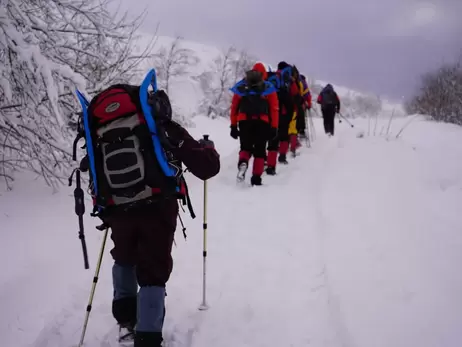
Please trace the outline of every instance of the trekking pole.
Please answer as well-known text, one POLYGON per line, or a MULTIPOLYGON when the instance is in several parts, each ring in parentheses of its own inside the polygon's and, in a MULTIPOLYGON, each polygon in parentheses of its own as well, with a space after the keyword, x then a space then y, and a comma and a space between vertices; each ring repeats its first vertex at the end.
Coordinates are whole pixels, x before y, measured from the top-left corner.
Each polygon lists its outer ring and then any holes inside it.
POLYGON ((96 284, 97 284, 102 261, 109 228, 106 224, 97 227, 98 230, 103 230, 105 227, 105 233, 104 231, 103 239, 100 252, 98 259, 97 266, 95 272, 95 276, 94 276, 91 290, 88 304, 86 309, 86 313, 82 332, 80 342, 78 347, 83 347, 84 340, 87 328, 90 313, 92 308, 92 304, 96 288, 96 284))
POLYGON ((342 115, 342 113, 338 112, 340 113, 338 113, 341 118, 342 118, 353 128, 354 126, 347 118, 342 115))
MULTIPOLYGON (((79 168, 74 170, 76 177, 76 187, 74 190, 75 208, 75 212, 78 217, 79 226, 79 230, 78 234, 81 241, 84 260, 84 268, 89 270, 89 264, 86 244, 85 240, 84 229, 83 216, 85 212, 84 193, 81 187, 81 173, 79 168)), ((73 185, 72 184, 72 174, 69 180, 69 186, 73 185)))
POLYGON ((312 135, 311 133, 312 137, 311 137, 313 141, 316 140, 316 133, 314 125, 313 118, 311 111, 311 108, 309 111, 309 120, 311 127, 312 135))
POLYGON ((310 125, 308 121, 308 112, 305 108, 305 113, 304 115, 305 119, 305 123, 307 130, 306 139, 306 143, 307 147, 311 148, 311 144, 310 137, 311 139, 310 129, 310 125))
MULTIPOLYGON (((203 202, 203 258, 203 285, 202 302, 198 310, 206 310, 209 308, 206 301, 206 270, 207 248, 207 180, 204 180, 203 195, 204 193, 203 202)), ((208 141, 209 135, 203 135, 204 140, 208 141)))

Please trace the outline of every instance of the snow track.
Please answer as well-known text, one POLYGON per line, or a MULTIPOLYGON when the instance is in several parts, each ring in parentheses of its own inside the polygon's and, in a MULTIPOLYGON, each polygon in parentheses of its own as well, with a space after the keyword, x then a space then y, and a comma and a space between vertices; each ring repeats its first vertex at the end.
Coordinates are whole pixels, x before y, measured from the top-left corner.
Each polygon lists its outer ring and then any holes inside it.
MULTIPOLYGON (((215 126, 216 122, 209 122, 207 126, 222 156, 222 172, 209 182, 208 231, 208 311, 199 311, 202 285, 202 182, 190 176, 189 183, 197 219, 185 218, 188 236, 187 242, 177 232, 174 271, 167 287, 167 314, 165 324, 165 347, 248 347, 284 346, 303 347, 410 347, 460 347, 462 316, 460 293, 462 289, 462 277, 457 267, 462 261, 462 217, 458 209, 462 201, 462 163, 454 159, 462 157, 461 131, 448 126, 418 122, 406 130, 403 140, 388 141, 378 137, 357 139, 355 129, 338 125, 336 137, 328 138, 318 133, 317 140, 286 166, 279 166, 278 175, 264 177, 264 187, 238 187, 236 183, 236 142, 229 139, 227 127, 215 126)), ((6 268, 0 279, 0 297, 3 307, 0 328, 4 347, 73 347, 78 343, 102 234, 92 228, 98 222, 85 216, 91 269, 83 270, 80 245, 77 236, 71 191, 52 196, 46 195, 38 187, 30 186, 0 197, 7 244, 27 251, 23 254, 6 247, 0 254, 0 261, 19 265, 15 270, 6 268), (30 220, 25 220, 14 205, 26 201, 31 204, 30 220), (50 215, 56 216, 50 226, 50 215), (30 191, 38 192, 31 199, 30 191)), ((108 241, 86 337, 86 347, 116 347, 116 329, 111 314, 111 241, 108 241)))

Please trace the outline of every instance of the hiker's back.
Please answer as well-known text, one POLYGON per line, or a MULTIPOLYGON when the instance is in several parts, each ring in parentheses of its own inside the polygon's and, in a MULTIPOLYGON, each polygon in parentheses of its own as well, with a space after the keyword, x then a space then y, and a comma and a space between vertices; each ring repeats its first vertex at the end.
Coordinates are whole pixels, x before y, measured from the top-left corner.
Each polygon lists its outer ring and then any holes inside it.
MULTIPOLYGON (((119 340, 134 336, 134 346, 161 346, 163 319, 165 312, 164 302, 166 285, 173 267, 171 253, 177 222, 179 198, 190 207, 186 183, 183 177, 182 163, 186 166, 192 174, 201 179, 206 180, 216 175, 220 169, 219 155, 214 148, 213 142, 205 138, 199 141, 194 140, 186 130, 172 120, 172 113, 168 96, 162 91, 157 90, 155 83, 155 73, 153 69, 139 87, 122 84, 111 86, 97 95, 89 103, 81 92, 77 92, 83 108, 83 125, 74 145, 74 149, 79 138, 84 137, 86 141, 87 160, 90 177, 90 185, 95 206, 93 216, 99 216, 111 230, 114 247, 111 251, 114 261, 112 272, 114 288, 113 292, 112 313, 120 328, 119 340), (153 90, 148 92, 150 84, 153 90)), ((193 219, 195 213, 190 209, 193 219)))

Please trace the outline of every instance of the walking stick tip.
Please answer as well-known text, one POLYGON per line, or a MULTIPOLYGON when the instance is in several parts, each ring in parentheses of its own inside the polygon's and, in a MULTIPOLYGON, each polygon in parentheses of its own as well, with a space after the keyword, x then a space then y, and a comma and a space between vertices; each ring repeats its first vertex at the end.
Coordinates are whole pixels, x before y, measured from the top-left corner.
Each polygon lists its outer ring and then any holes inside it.
POLYGON ((206 304, 201 304, 198 309, 201 311, 205 311, 209 309, 209 306, 206 304))

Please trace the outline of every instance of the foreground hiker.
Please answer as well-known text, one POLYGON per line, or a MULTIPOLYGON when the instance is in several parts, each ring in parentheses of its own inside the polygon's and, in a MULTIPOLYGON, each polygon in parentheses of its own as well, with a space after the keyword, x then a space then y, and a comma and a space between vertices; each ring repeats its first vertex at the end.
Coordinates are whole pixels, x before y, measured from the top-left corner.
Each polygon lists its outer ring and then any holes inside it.
POLYGON ((336 113, 340 113, 340 100, 332 85, 328 83, 319 94, 317 99, 317 103, 321 105, 322 117, 323 115, 325 133, 329 136, 334 136, 335 125, 334 121, 336 113))
POLYGON ((251 181, 252 185, 261 185, 266 153, 266 145, 268 141, 273 139, 277 136, 278 124, 278 102, 276 90, 272 84, 266 81, 267 77, 267 72, 263 64, 257 62, 252 70, 248 71, 244 79, 236 84, 231 90, 234 93, 232 101, 230 119, 231 117, 231 136, 236 139, 240 138, 240 148, 238 164, 238 181, 243 181, 249 165, 249 161, 252 155, 254 157, 251 181))
POLYGON ((182 163, 199 179, 206 180, 216 175, 220 169, 219 156, 210 140, 195 141, 184 128, 172 120, 172 112, 168 96, 163 91, 147 92, 149 83, 143 83, 141 87, 129 85, 115 85, 95 96, 84 113, 90 128, 88 134, 98 135, 86 139, 91 182, 95 204, 95 212, 111 230, 114 247, 111 251, 114 261, 112 270, 113 292, 112 313, 120 328, 120 342, 134 338, 134 347, 160 347, 163 340, 162 331, 165 312, 165 287, 172 271, 173 263, 171 251, 177 224, 179 198, 190 205, 182 168, 182 163))

